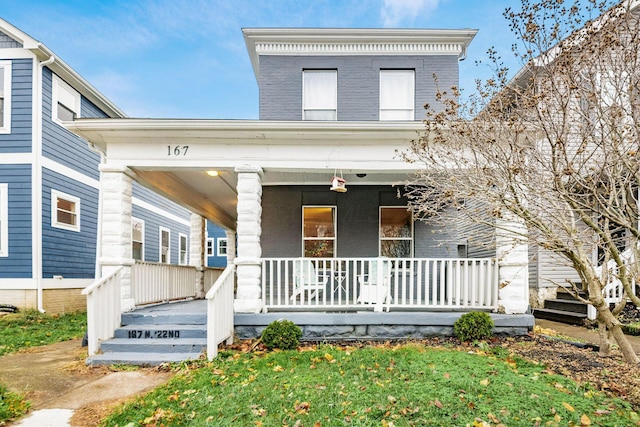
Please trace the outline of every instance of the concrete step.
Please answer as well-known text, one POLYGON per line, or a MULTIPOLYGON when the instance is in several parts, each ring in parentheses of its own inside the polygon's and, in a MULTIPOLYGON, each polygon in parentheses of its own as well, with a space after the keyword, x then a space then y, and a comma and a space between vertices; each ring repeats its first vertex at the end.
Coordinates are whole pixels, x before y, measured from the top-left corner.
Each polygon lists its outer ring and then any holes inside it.
POLYGON ((587 314, 587 306, 586 304, 576 300, 562 299, 549 299, 544 301, 544 308, 549 309, 570 312, 583 314, 587 314))
POLYGON ((124 338, 139 339, 144 338, 163 339, 186 338, 207 338, 207 332, 206 325, 165 324, 160 325, 154 324, 129 324, 117 329, 113 338, 124 338))
MULTIPOLYGON (((576 300, 576 299, 573 294, 563 289, 559 288, 557 292, 556 298, 558 299, 569 300, 576 300)), ((584 298, 588 297, 586 293, 582 291, 579 292, 580 297, 584 298)))
POLYGON ((101 349, 103 353, 160 353, 164 354, 177 353, 201 353, 206 347, 206 338, 188 338, 166 339, 139 339, 115 338, 101 343, 101 349))
POLYGON ((586 314, 570 312, 566 311, 551 309, 544 308, 534 309, 533 313, 534 317, 544 319, 556 321, 569 324, 582 325, 586 322, 587 318, 586 314))
POLYGON ((207 317, 207 313, 169 313, 165 314, 161 313, 138 311, 133 311, 131 312, 123 313, 121 323, 123 326, 136 324, 139 325, 148 325, 152 324, 157 325, 206 325, 207 317))
POLYGON ((129 352, 119 352, 115 353, 111 352, 94 355, 88 358, 86 362, 88 366, 105 366, 117 364, 144 366, 156 366, 164 363, 179 362, 197 359, 201 356, 201 352, 171 353, 151 353, 129 352))

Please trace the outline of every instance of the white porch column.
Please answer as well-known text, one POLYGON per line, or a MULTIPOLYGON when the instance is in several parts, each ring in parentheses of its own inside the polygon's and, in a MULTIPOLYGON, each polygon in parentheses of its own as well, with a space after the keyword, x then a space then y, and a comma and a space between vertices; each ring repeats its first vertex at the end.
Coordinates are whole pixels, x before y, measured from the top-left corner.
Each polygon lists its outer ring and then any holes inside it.
POLYGON ((226 237, 227 241, 227 264, 228 266, 233 264, 235 260, 236 256, 236 235, 235 231, 225 230, 226 237))
POLYGON ((133 310, 135 303, 132 293, 131 276, 131 267, 135 262, 132 256, 131 225, 132 205, 132 180, 123 169, 111 168, 107 165, 101 165, 102 209, 102 216, 99 265, 101 277, 108 275, 119 267, 123 267, 121 279, 121 308, 122 312, 133 310))
POLYGON ((496 250, 498 261, 499 291, 498 300, 499 310, 507 314, 517 314, 526 313, 528 306, 528 259, 527 228, 521 220, 510 214, 506 214, 496 220, 496 250))
POLYGON ((261 232, 261 198, 262 194, 261 177, 262 169, 258 167, 245 166, 234 169, 238 174, 237 191, 238 195, 237 214, 237 255, 234 261, 236 268, 237 285, 236 298, 234 302, 234 312, 239 313, 257 313, 262 310, 263 304, 261 297, 261 246, 260 242, 261 232))
POLYGON ((204 270, 206 266, 206 256, 205 252, 206 244, 206 219, 197 214, 192 213, 190 219, 190 240, 189 261, 189 265, 194 266, 197 270, 195 283, 196 289, 196 298, 201 299, 205 296, 204 274, 204 270))

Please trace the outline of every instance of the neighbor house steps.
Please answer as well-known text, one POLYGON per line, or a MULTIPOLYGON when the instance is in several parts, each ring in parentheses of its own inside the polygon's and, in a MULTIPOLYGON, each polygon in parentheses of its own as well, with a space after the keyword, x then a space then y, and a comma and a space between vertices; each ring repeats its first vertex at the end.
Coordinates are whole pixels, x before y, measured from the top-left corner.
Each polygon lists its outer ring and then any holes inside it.
MULTIPOLYGON (((587 321, 587 304, 576 299, 572 294, 565 290, 560 288, 557 292, 557 298, 545 300, 543 308, 536 308, 533 312, 535 318, 551 320, 569 324, 584 325, 587 321)), ((583 297, 587 297, 582 291, 579 296, 583 297)))
POLYGON ((87 364, 92 366, 120 364, 137 365, 147 365, 151 366, 169 362, 178 362, 199 358, 206 349, 206 315, 202 313, 192 313, 173 310, 162 310, 160 306, 156 309, 151 307, 122 314, 122 326, 115 331, 114 338, 101 343, 101 353, 92 356, 87 359, 87 364))

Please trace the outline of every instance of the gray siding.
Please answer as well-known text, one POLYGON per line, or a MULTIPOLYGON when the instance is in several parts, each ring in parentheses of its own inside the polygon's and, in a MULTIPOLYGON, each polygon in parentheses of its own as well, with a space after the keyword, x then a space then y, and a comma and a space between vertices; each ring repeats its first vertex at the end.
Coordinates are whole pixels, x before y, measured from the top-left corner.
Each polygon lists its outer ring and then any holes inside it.
POLYGON ((98 205, 98 190, 94 188, 47 169, 43 169, 42 186, 42 273, 44 278, 50 278, 57 274, 67 278, 95 278, 98 205), (51 227, 51 189, 58 190, 80 199, 80 232, 51 227))
MULTIPOLYGON (((457 231, 459 238, 459 243, 466 243, 468 257, 475 258, 488 258, 496 256, 495 247, 495 227, 491 227, 485 224, 475 222, 461 216, 459 216, 456 223, 457 231)), ((488 210, 483 210, 479 202, 471 200, 466 202, 478 216, 485 212, 484 218, 490 218, 488 210)))
POLYGON ((32 278, 32 230, 31 211, 32 207, 31 194, 31 165, 0 165, 0 183, 8 183, 8 216, 9 234, 8 239, 9 257, 0 257, 0 278, 32 278))
POLYGON ((341 121, 379 121, 379 70, 384 69, 415 69, 415 120, 422 120, 424 116, 424 104, 428 103, 435 107, 436 86, 432 75, 437 74, 440 88, 447 89, 458 84, 458 61, 456 56, 295 56, 260 56, 260 75, 258 80, 260 95, 260 120, 302 120, 302 73, 304 69, 338 69, 338 95, 337 118, 341 121))
MULTIPOLYGON (((11 126, 11 134, 0 134, 0 153, 27 153, 32 151, 32 67, 33 61, 30 59, 12 59, 12 77, 11 126)), ((0 60, 2 53, 0 50, 0 60)))
POLYGON ((6 34, 4 32, 0 31, 0 49, 5 48, 21 48, 23 45, 6 34))
POLYGON ((461 239, 456 234, 456 228, 448 224, 444 224, 434 221, 416 221, 414 228, 414 251, 415 257, 424 258, 453 258, 458 257, 457 246, 461 239))

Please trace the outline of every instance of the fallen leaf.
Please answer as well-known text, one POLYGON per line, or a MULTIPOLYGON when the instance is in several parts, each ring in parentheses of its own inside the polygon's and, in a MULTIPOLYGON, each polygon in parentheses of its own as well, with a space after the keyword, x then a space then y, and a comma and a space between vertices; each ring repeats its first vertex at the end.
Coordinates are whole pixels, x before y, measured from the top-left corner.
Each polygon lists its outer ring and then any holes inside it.
POLYGON ((488 386, 490 381, 489 380, 488 378, 485 379, 480 381, 480 385, 484 386, 488 386))
POLYGON ((449 379, 450 379, 450 375, 449 373, 445 373, 444 376, 444 378, 449 379))
POLYGON ((572 412, 576 411, 575 410, 570 404, 566 402, 562 402, 563 406, 569 411, 572 412))
POLYGON ((580 418, 581 425, 584 426, 589 426, 591 425, 591 421, 589 417, 585 414, 582 414, 580 418))
POLYGON ((437 399, 435 399, 434 404, 434 405, 440 409, 444 408, 443 407, 443 404, 437 399))
POLYGON ((273 369, 274 372, 280 372, 284 371, 284 368, 279 365, 276 365, 273 369))

